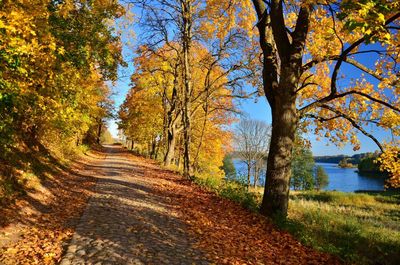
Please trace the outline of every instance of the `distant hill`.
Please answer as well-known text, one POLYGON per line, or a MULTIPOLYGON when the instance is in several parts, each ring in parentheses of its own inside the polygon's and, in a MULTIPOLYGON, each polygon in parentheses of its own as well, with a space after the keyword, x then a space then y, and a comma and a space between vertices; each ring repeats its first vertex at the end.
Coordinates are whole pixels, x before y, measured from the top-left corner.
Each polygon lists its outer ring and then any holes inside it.
POLYGON ((369 153, 364 153, 356 154, 352 156, 341 155, 329 156, 314 156, 314 158, 315 162, 324 163, 330 163, 339 164, 339 162, 346 158, 347 162, 355 165, 359 164, 361 160, 362 159, 369 156, 373 155, 374 153, 367 152, 369 153))

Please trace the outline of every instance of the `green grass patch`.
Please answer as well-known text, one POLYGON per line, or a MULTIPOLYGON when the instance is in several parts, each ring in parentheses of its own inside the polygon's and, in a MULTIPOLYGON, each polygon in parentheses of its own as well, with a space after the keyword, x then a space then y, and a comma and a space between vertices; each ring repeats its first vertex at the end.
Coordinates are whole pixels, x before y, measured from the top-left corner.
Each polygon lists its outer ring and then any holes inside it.
POLYGON ((400 208, 397 202, 399 193, 392 192, 388 193, 384 192, 371 194, 363 193, 321 192, 307 191, 309 192, 292 192, 290 197, 289 214, 288 219, 283 222, 278 222, 282 228, 286 229, 297 237, 300 241, 317 249, 338 255, 349 262, 357 264, 397 264, 400 259, 400 208))

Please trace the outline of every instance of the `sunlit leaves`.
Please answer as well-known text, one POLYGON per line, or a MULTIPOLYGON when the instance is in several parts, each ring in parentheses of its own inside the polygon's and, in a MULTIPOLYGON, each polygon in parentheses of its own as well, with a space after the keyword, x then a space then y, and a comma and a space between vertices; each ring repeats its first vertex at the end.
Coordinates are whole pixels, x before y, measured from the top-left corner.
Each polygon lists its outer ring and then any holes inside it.
POLYGON ((388 181, 389 185, 395 188, 399 188, 400 186, 400 147, 399 149, 400 144, 398 141, 396 146, 393 143, 385 145, 385 152, 379 156, 376 161, 380 163, 380 169, 389 173, 390 177, 388 181))
POLYGON ((391 42, 391 32, 385 27, 386 19, 399 10, 400 4, 396 1, 368 0, 363 0, 361 1, 343 1, 341 4, 341 12, 337 17, 345 22, 344 26, 348 31, 359 30, 365 37, 367 43, 380 41, 383 42, 391 42))
POLYGON ((99 102, 107 101, 110 93, 104 83, 106 79, 115 79, 117 67, 122 62, 119 39, 105 23, 107 19, 112 19, 120 15, 121 9, 116 1, 57 1, 36 1, 21 0, 17 1, 1 1, 0 6, 0 58, 2 62, 0 66, 0 92, 2 96, 0 100, 2 118, 0 124, 1 139, 9 139, 8 143, 0 143, 4 146, 19 143, 15 139, 31 141, 32 137, 45 142, 45 133, 59 131, 62 137, 70 138, 84 134, 93 123, 104 114, 99 106, 99 102))

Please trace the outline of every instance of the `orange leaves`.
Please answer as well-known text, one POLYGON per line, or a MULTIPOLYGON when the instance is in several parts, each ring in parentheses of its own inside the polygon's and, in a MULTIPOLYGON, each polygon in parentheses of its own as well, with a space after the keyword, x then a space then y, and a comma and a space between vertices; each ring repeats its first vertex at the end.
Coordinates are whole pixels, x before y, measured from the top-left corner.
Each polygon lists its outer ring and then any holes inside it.
POLYGON ((71 225, 72 221, 80 216, 85 207, 89 192, 94 184, 94 180, 86 175, 95 174, 92 172, 85 172, 81 171, 77 175, 78 163, 72 169, 71 173, 61 172, 51 179, 48 179, 41 184, 50 191, 51 197, 41 191, 36 191, 34 203, 31 206, 32 199, 28 193, 27 197, 22 197, 17 203, 15 207, 10 209, 7 214, 1 216, 9 220, 13 220, 22 224, 20 229, 18 225, 16 229, 20 235, 20 239, 16 243, 7 246, 3 252, 0 252, 0 263, 5 265, 26 264, 39 264, 37 265, 57 264, 60 260, 63 249, 61 244, 72 236, 73 232, 71 225), (46 205, 45 209, 42 208, 46 205))
POLYGON ((231 201, 219 198, 214 194, 204 190, 190 182, 172 173, 163 174, 158 170, 153 170, 151 176, 162 180, 163 184, 155 187, 157 192, 164 198, 171 198, 169 201, 176 210, 181 218, 186 222, 193 236, 197 242, 196 246, 203 250, 210 262, 217 264, 339 264, 338 260, 326 254, 322 254, 303 246, 288 233, 280 231, 266 219, 255 213, 251 213, 231 201))

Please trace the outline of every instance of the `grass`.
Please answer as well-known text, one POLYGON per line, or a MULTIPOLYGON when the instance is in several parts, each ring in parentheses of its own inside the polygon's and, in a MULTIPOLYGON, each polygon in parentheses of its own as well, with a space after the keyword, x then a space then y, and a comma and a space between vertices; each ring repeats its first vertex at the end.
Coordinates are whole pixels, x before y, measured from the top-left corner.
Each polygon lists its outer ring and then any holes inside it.
MULTIPOLYGON (((333 191, 304 191, 300 192, 291 192, 288 217, 286 220, 274 220, 280 228, 288 231, 304 244, 325 252, 331 253, 340 257, 345 261, 354 264, 397 264, 400 260, 400 192, 396 191, 378 192, 348 193, 333 191)), ((231 182, 211 177, 200 177, 195 179, 196 183, 213 191, 220 196, 233 200, 254 211, 258 209, 261 199, 260 189, 250 189, 250 192, 241 182, 231 182)))
POLYGON ((363 264, 397 264, 400 259, 400 192, 360 193, 324 192, 306 191, 308 192, 291 192, 288 219, 280 225, 296 236, 300 241, 317 249, 335 254, 352 263, 363 264))

